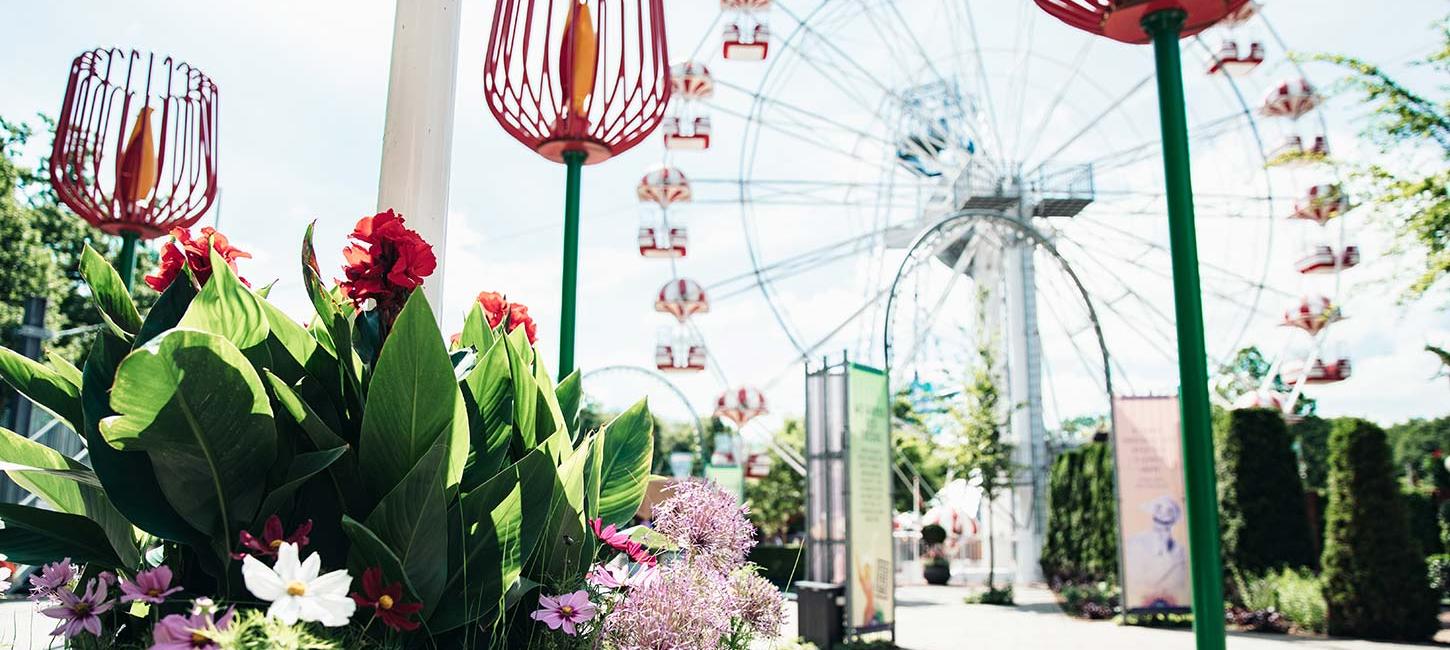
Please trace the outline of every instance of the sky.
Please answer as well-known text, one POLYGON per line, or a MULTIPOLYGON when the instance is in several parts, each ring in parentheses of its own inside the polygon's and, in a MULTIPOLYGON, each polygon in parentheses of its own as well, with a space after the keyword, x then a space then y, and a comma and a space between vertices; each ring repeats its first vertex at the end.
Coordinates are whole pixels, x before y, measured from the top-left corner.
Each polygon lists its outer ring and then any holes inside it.
MULTIPOLYGON (((656 338, 672 321, 651 309, 657 288, 674 275, 697 279, 715 299, 695 324, 712 354, 710 372, 672 376, 694 411, 707 414, 725 386, 760 385, 774 408, 756 428, 765 432, 803 411, 801 347, 811 359, 843 355, 879 366, 884 315, 882 296, 905 252, 882 243, 881 229, 915 233, 934 188, 893 163, 894 142, 920 122, 898 103, 935 80, 952 79, 969 108, 962 132, 976 143, 983 168, 1065 171, 1092 161, 1097 201, 1077 217, 1033 221, 1081 278, 1098 310, 1118 392, 1164 394, 1176 387, 1166 244, 1149 51, 1092 41, 1052 21, 1024 0, 912 2, 780 0, 767 18, 777 39, 766 63, 721 61, 718 6, 708 1, 665 0, 671 58, 706 60, 717 78, 711 149, 667 157, 695 182, 696 202, 671 210, 670 220, 690 228, 691 255, 675 263, 640 258, 633 244, 640 220, 658 218, 634 199, 642 171, 667 159, 658 137, 584 173, 578 358, 588 391, 612 405, 645 393, 666 416, 683 416, 687 406, 648 371, 656 338), (763 266, 769 295, 752 281, 763 266)), ((1353 98, 1334 95, 1322 110, 1293 124, 1243 113, 1276 81, 1300 74, 1282 50, 1335 51, 1377 62, 1417 83, 1437 83, 1406 64, 1435 43, 1430 23, 1446 13, 1439 0, 1365 4, 1346 0, 1268 0, 1262 21, 1184 43, 1211 360, 1251 343, 1282 359, 1308 353, 1310 343, 1275 323, 1285 304, 1301 293, 1337 294, 1349 318, 1334 327, 1322 350, 1354 358, 1353 380, 1308 390, 1326 415, 1361 415, 1386 423, 1446 415, 1445 384, 1424 344, 1450 344, 1444 297, 1402 307, 1393 299, 1415 260, 1385 257, 1390 238, 1372 214, 1359 209, 1333 228, 1317 232, 1282 218, 1296 194, 1334 177, 1334 170, 1264 171, 1260 153, 1290 133, 1327 134, 1336 155, 1366 161, 1380 155, 1354 138, 1363 121, 1353 98), (1235 86, 1203 74, 1201 62, 1221 38, 1269 42, 1269 62, 1235 86), (1335 281, 1299 278, 1290 265, 1312 243, 1357 243, 1366 262, 1335 281)), ((256 282, 277 278, 273 299, 300 319, 307 316, 295 252, 307 222, 318 221, 316 241, 323 269, 341 267, 340 250, 356 219, 375 212, 394 5, 384 0, 328 0, 215 3, 175 0, 25 2, 2 0, 10 28, 0 50, 0 113, 11 121, 58 113, 71 59, 88 48, 116 46, 171 54, 204 70, 220 87, 220 205, 206 218, 254 256, 241 270, 256 282)), ((542 354, 555 359, 564 171, 509 138, 482 100, 482 67, 493 2, 464 0, 442 304, 444 331, 456 331, 475 293, 494 289, 528 305, 540 324, 542 354)), ((1035 254, 1047 420, 1104 411, 1103 369, 1083 303, 1055 258, 1035 254)), ((949 268, 927 264, 908 274, 893 323, 902 350, 921 348, 894 381, 918 377, 942 384, 959 377, 976 335, 972 282, 955 282, 949 268)), ((1311 64, 1303 71, 1317 86, 1332 90, 1335 70, 1311 64)))

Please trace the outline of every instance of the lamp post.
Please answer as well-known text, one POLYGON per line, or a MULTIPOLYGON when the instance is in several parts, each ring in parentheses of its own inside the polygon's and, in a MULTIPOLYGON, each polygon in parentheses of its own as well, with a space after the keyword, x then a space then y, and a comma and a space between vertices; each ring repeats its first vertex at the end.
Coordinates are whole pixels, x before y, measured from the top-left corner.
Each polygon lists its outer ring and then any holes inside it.
POLYGON ((50 180, 61 202, 93 226, 123 239, 117 267, 128 290, 133 284, 137 241, 163 236, 174 228, 194 225, 214 203, 217 191, 217 86, 199 70, 173 58, 116 49, 97 49, 82 53, 73 61, 49 162, 50 180))
POLYGON ((1195 634, 1199 650, 1222 650, 1226 644, 1214 456, 1207 385, 1208 380, 1185 105, 1179 39, 1200 32, 1245 6, 1249 0, 1035 0, 1043 10, 1073 27, 1127 43, 1153 44, 1156 67, 1178 340, 1183 453, 1187 504, 1195 634))
POLYGON ((661 122, 671 93, 662 0, 498 0, 485 61, 484 90, 489 109, 507 133, 545 158, 566 166, 565 210, 559 352, 561 379, 574 369, 574 337, 576 317, 580 186, 583 165, 598 163, 626 151, 647 137, 661 122))

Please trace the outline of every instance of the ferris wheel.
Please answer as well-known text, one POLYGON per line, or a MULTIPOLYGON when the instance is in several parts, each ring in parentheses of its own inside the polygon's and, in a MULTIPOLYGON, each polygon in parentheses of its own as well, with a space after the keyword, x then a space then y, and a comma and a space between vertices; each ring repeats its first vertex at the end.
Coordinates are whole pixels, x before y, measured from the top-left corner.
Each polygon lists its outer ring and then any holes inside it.
MULTIPOLYGON (((983 341, 996 345, 1015 403, 1028 404, 1022 425, 1039 430, 1077 414, 1110 412, 1112 392, 1171 391, 1176 384, 1176 349, 1162 176, 1149 54, 1068 30, 1025 2, 1010 10, 985 0, 823 2, 818 0, 727 0, 695 49, 674 67, 676 83, 710 90, 676 100, 677 122, 665 124, 665 158, 690 179, 692 210, 729 208, 741 226, 745 269, 697 283, 716 305, 763 301, 773 331, 757 344, 780 352, 780 366, 750 379, 769 392, 794 376, 799 362, 843 349, 859 360, 891 367, 894 387, 927 392, 958 383, 983 341)), ((1348 359, 1326 357, 1329 325, 1340 317, 1340 275, 1359 261, 1340 216, 1348 210, 1329 156, 1318 98, 1259 3, 1181 46, 1203 65, 1186 79, 1209 361, 1217 366, 1246 344, 1269 345, 1275 382, 1245 399, 1290 408, 1303 386, 1347 378, 1348 359)))

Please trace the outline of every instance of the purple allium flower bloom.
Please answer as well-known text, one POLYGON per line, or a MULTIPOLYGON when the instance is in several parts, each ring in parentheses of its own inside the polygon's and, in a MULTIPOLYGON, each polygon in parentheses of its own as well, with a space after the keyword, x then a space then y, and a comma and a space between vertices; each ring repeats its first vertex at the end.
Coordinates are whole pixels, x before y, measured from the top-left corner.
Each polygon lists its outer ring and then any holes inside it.
POLYGON ((43 566, 38 573, 30 576, 29 581, 32 586, 31 599, 39 599, 52 598, 59 589, 67 587, 76 579, 77 569, 68 557, 60 561, 43 566))
POLYGON ((229 610, 226 614, 214 620, 210 614, 193 614, 189 615, 177 614, 168 615, 156 624, 153 630, 153 644, 148 650, 217 650, 220 646, 203 633, 212 628, 223 631, 230 626, 234 611, 229 610))
POLYGON ((736 615, 740 622, 749 627, 761 638, 774 638, 779 635, 783 616, 783 604, 780 591, 768 580, 759 574, 755 565, 746 565, 734 571, 730 578, 730 588, 738 609, 736 615))
POLYGON ((533 619, 544 623, 551 629, 562 629, 565 634, 572 636, 576 635, 576 625, 591 620, 598 610, 589 600, 588 593, 582 589, 575 592, 555 597, 540 596, 540 608, 529 615, 533 619))
POLYGON ((153 569, 140 571, 134 581, 126 581, 121 583, 120 588, 123 594, 120 598, 121 602, 141 601, 152 604, 160 604, 164 602, 166 597, 181 591, 181 587, 171 587, 172 571, 168 566, 161 566, 153 569))
POLYGON ((632 589, 604 621, 604 638, 614 647, 632 650, 672 650, 684 648, 715 648, 731 630, 733 614, 736 610, 734 599, 726 577, 711 570, 703 570, 685 561, 660 567, 657 578, 647 587, 632 589))
POLYGON ((745 507, 737 503, 735 498, 712 483, 692 480, 676 483, 671 489, 671 496, 654 508, 654 530, 675 540, 686 557, 698 566, 722 573, 728 573, 743 562, 748 552, 754 545, 754 528, 747 519, 745 507))
POLYGON ((68 640, 85 631, 97 637, 101 636, 102 630, 98 615, 107 612, 115 603, 107 600, 108 582, 96 577, 89 582, 83 596, 78 596, 68 588, 57 589, 54 593, 60 604, 55 607, 44 609, 41 613, 52 618, 61 619, 61 623, 52 631, 51 636, 64 635, 68 640))

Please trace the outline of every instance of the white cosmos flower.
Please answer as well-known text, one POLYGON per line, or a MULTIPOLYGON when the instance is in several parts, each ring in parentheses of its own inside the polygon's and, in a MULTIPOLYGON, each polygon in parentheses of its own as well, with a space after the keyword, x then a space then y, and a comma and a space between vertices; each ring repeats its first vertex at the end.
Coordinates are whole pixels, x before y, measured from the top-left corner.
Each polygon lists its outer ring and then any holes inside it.
POLYGON ((320 575, 321 558, 316 552, 300 563, 297 544, 285 543, 280 546, 274 567, 268 567, 253 556, 243 558, 242 572, 246 588, 257 598, 271 603, 267 614, 288 625, 294 625, 298 620, 321 623, 326 626, 335 627, 346 625, 357 605, 347 594, 353 578, 343 569, 320 575))

